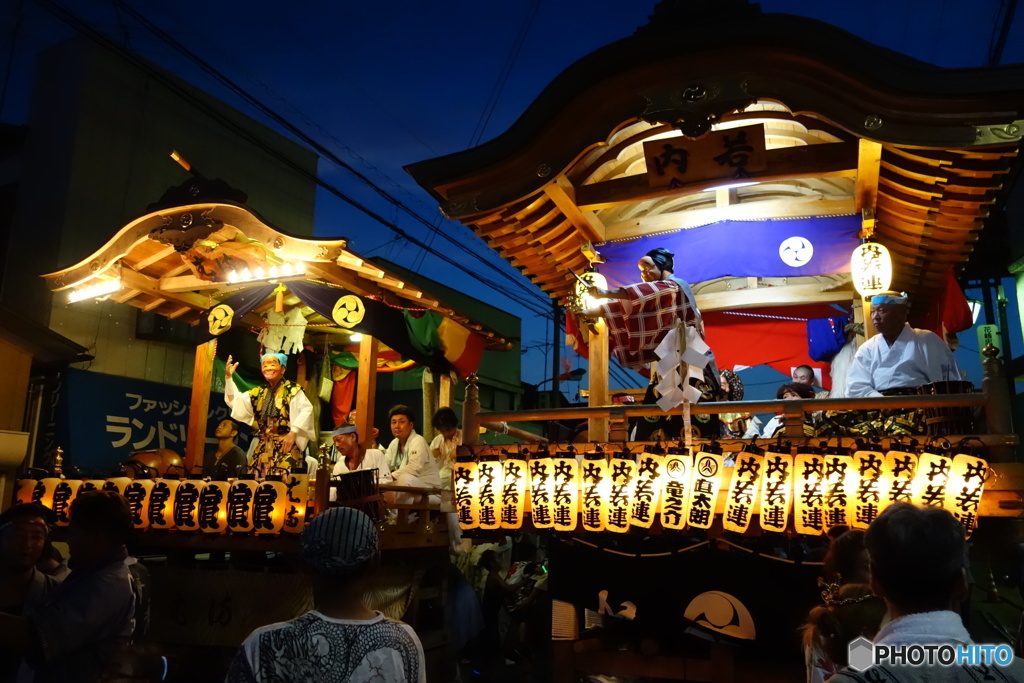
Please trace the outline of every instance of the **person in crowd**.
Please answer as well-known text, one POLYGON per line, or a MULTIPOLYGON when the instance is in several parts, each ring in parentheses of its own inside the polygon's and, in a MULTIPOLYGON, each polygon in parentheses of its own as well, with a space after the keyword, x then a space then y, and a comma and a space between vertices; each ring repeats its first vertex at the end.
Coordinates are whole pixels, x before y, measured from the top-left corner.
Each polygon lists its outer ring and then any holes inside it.
MULTIPOLYGON (((42 559, 48 544, 49 526, 53 517, 52 511, 38 503, 17 504, 0 514, 0 612, 17 616, 41 603, 58 584, 59 580, 40 571, 36 566, 42 559)), ((17 674, 20 654, 9 650, 0 642, 0 682, 14 681, 17 674)))
POLYGON ((245 424, 257 424, 253 437, 256 444, 252 453, 252 463, 264 475, 273 467, 289 467, 291 463, 301 463, 305 460, 302 454, 314 432, 312 405, 298 384, 284 378, 288 357, 281 353, 267 353, 260 357, 261 370, 267 385, 254 388, 244 393, 238 392, 231 378, 238 365, 230 355, 225 365, 225 401, 231 408, 231 418, 245 424))
POLYGON ((430 445, 431 452, 438 464, 441 486, 447 490, 451 489, 452 469, 454 465, 457 446, 462 445, 462 431, 458 426, 458 419, 453 409, 449 407, 441 407, 434 414, 431 421, 434 428, 438 433, 430 445))
MULTIPOLYGON (((462 431, 458 426, 458 419, 453 409, 449 407, 440 407, 432 417, 432 425, 438 433, 430 445, 431 452, 438 464, 441 487, 450 493, 453 484, 452 476, 457 450, 462 443, 462 431)), ((448 525, 450 544, 450 551, 454 554, 459 554, 465 552, 462 542, 462 535, 456 513, 452 512, 448 514, 448 525)))
MULTIPOLYGON (((962 602, 967 586, 965 565, 965 533, 963 527, 949 511, 934 507, 917 507, 903 502, 889 507, 870 524, 864 539, 870 557, 871 585, 873 593, 884 600, 891 620, 881 628, 873 641, 875 645, 894 646, 945 644, 957 646, 974 644, 955 609, 962 602)), ((865 683, 869 681, 991 681, 997 683, 1024 680, 1024 662, 1017 660, 1006 666, 985 666, 963 665, 944 667, 937 665, 909 666, 878 664, 860 672, 844 669, 830 678, 830 683, 865 683)))
MULTIPOLYGON (((385 454, 377 449, 367 449, 361 444, 356 424, 345 424, 335 429, 332 434, 335 449, 338 455, 338 459, 333 470, 334 476, 362 470, 376 469, 378 473, 378 484, 389 484, 393 481, 385 454)), ((332 488, 331 494, 333 501, 335 493, 332 488)))
POLYGON ((824 580, 842 585, 849 583, 870 583, 870 564, 868 554, 864 544, 865 531, 861 529, 848 529, 833 539, 823 561, 824 580))
POLYGON ((505 579, 497 553, 493 550, 486 550, 481 554, 477 567, 487 571, 481 601, 484 626, 480 638, 478 670, 486 673, 502 650, 502 637, 500 623, 500 613, 507 599, 514 595, 519 588, 518 584, 508 583, 505 579))
POLYGON ((415 431, 415 416, 411 409, 403 405, 396 405, 389 412, 390 427, 394 438, 387 449, 386 455, 395 484, 406 486, 427 487, 441 487, 438 465, 425 439, 415 431))
POLYGON ((204 475, 221 479, 238 476, 244 472, 248 464, 246 453, 235 443, 239 432, 238 425, 232 418, 226 418, 219 422, 214 432, 218 444, 216 448, 207 450, 204 456, 203 467, 204 475))
POLYGON ((73 501, 67 537, 73 569, 66 579, 41 602, 21 616, 0 614, 0 641, 24 657, 19 680, 50 681, 96 681, 115 654, 130 642, 133 631, 136 598, 129 569, 124 562, 128 556, 125 543, 132 528, 132 517, 128 503, 121 495, 111 491, 89 491, 81 494, 73 501))
POLYGON ((312 583, 314 609, 295 619, 258 628, 245 639, 232 662, 226 679, 228 683, 334 681, 381 681, 391 683, 426 683, 424 650, 414 630, 402 622, 393 621, 367 606, 364 596, 379 565, 378 535, 373 521, 365 514, 352 508, 336 507, 317 515, 303 531, 300 541, 300 556, 312 583))
POLYGON ((792 381, 794 383, 804 384, 812 386, 816 385, 816 378, 813 369, 807 365, 800 365, 793 370, 792 381))
MULTIPOLYGON (((809 385, 795 382, 783 384, 777 389, 775 400, 814 399, 814 389, 809 385)), ((784 433, 785 425, 784 415, 780 412, 771 418, 762 429, 761 438, 770 439, 776 438, 784 433)), ((814 426, 806 419, 804 425, 804 436, 814 436, 814 426)))
MULTIPOLYGON (((723 413, 718 416, 721 422, 721 437, 726 438, 748 438, 757 434, 748 434, 748 428, 754 426, 756 418, 749 411, 738 413, 723 413)), ((726 369, 721 371, 720 377, 721 383, 720 401, 742 401, 745 391, 743 383, 739 376, 734 372, 726 369)))
POLYGON ((871 319, 878 333, 858 347, 854 361, 849 371, 847 392, 849 397, 874 397, 914 393, 917 387, 940 381, 961 381, 961 375, 952 351, 942 339, 930 331, 912 328, 907 322, 909 311, 908 299, 903 293, 887 292, 871 297, 871 319))
POLYGON ((48 539, 44 547, 41 557, 36 566, 41 572, 55 579, 59 582, 66 578, 70 571, 67 560, 58 549, 48 539))
MULTIPOLYGON (((681 322, 693 340, 704 340, 704 323, 690 284, 674 276, 674 254, 665 248, 655 248, 637 261, 642 282, 608 290, 591 286, 589 294, 598 299, 611 299, 598 308, 580 313, 587 318, 601 315, 608 326, 611 353, 621 366, 647 372, 649 362, 658 360, 654 352, 670 332, 677 329, 677 323, 681 322)), ((700 392, 699 402, 715 401, 721 391, 720 376, 712 351, 708 350, 702 378, 691 377, 687 383, 700 392)), ((655 422, 645 422, 638 427, 637 439, 646 441, 655 430, 664 429, 671 435, 678 435, 682 424, 678 415, 655 422)), ((695 416, 693 425, 703 437, 720 438, 720 423, 717 416, 695 416)), ((654 403, 659 398, 656 387, 661 378, 652 369, 651 380, 643 403, 654 403)), ((682 378, 687 376, 687 367, 684 362, 680 368, 682 378)))
POLYGON ((823 683, 848 664, 848 643, 861 636, 871 639, 877 634, 885 613, 885 603, 872 593, 870 585, 864 583, 848 582, 841 586, 836 583, 822 583, 824 605, 812 608, 801 630, 808 683, 823 683))

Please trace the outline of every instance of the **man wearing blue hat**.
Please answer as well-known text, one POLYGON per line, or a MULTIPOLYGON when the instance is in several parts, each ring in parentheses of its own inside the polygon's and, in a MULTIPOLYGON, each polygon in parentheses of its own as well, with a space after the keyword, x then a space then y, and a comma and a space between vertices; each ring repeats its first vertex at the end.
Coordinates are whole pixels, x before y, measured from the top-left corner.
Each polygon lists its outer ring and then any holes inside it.
POLYGON ((919 386, 942 381, 961 381, 961 375, 950 347, 940 338, 930 331, 912 328, 907 322, 909 310, 906 294, 889 291, 877 295, 871 298, 871 319, 878 333, 859 347, 848 375, 848 396, 853 397, 876 397, 886 395, 913 393, 919 386))
POLYGON ((256 424, 253 438, 257 440, 251 463, 265 476, 271 467, 288 467, 305 462, 302 453, 314 431, 312 405, 298 384, 284 378, 287 356, 281 353, 266 353, 261 358, 261 371, 268 384, 240 394, 235 387, 232 376, 238 365, 229 355, 225 367, 225 401, 231 408, 231 418, 246 424, 256 424))

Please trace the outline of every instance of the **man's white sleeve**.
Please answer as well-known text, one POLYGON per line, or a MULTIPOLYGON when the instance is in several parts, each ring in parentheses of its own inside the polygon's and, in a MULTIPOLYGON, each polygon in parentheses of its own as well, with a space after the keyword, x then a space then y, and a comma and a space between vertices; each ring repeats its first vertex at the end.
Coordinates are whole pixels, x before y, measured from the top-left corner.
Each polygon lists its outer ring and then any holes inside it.
POLYGON ((855 397, 879 397, 883 395, 875 388, 872 374, 864 361, 866 354, 861 353, 859 349, 853 360, 848 373, 847 386, 847 396, 852 398, 855 397))
POLYGON ((290 401, 290 417, 291 431, 296 434, 295 445, 300 451, 304 450, 309 440, 313 438, 313 407, 305 393, 301 388, 290 401))
POLYGON ((247 393, 240 393, 235 386, 233 379, 227 378, 225 382, 225 388, 224 395, 226 404, 231 408, 231 418, 246 425, 251 425, 254 419, 251 401, 247 393))

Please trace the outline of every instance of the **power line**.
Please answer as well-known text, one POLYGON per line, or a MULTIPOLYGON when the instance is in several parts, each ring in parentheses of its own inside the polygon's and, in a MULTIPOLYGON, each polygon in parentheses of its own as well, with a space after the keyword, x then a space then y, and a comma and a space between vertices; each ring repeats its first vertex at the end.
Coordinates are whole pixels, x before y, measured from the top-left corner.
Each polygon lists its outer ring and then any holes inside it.
POLYGON ((170 89, 185 101, 189 102, 249 143, 259 148, 275 159, 301 176, 315 183, 370 218, 391 230, 407 241, 428 251, 434 256, 464 272, 478 281, 504 294, 532 312, 547 314, 547 309, 537 304, 513 297, 493 282, 438 251, 427 247, 423 242, 400 227, 346 194, 338 188, 305 169, 286 155, 270 146, 254 134, 217 111, 206 106, 193 95, 137 55, 121 47, 74 14, 50 0, 39 0, 41 4, 74 29, 115 53, 170 89))
MULTIPOLYGON (((437 227, 372 180, 336 155, 333 151, 325 146, 235 82, 151 21, 121 0, 114 1, 148 30, 198 66, 226 87, 340 168, 350 173, 369 187, 383 199, 450 243, 468 255, 486 265, 493 268, 485 259, 465 246, 462 242, 441 231, 437 227)), ((421 242, 412 238, 407 232, 401 231, 402 236, 437 257, 442 259, 479 280, 479 276, 468 268, 462 266, 421 242)), ((495 270, 500 274, 546 306, 547 300, 502 270, 495 270)), ((385 225, 399 232, 397 226, 389 221, 381 221, 385 225)))

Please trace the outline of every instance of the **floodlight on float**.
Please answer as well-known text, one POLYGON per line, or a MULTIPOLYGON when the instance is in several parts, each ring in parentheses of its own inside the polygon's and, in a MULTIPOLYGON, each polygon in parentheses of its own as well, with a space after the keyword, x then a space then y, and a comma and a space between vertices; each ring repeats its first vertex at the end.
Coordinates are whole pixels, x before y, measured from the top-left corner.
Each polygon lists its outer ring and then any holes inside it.
POLYGON ((283 277, 293 277, 305 274, 305 266, 303 261, 287 262, 280 265, 271 265, 265 269, 261 266, 256 266, 251 270, 246 266, 239 271, 233 270, 227 272, 226 277, 228 282, 234 283, 264 280, 272 280, 283 277))
POLYGON ((120 278, 114 278, 72 290, 69 294, 69 303, 73 303, 89 299, 102 299, 120 290, 121 286, 120 278))

